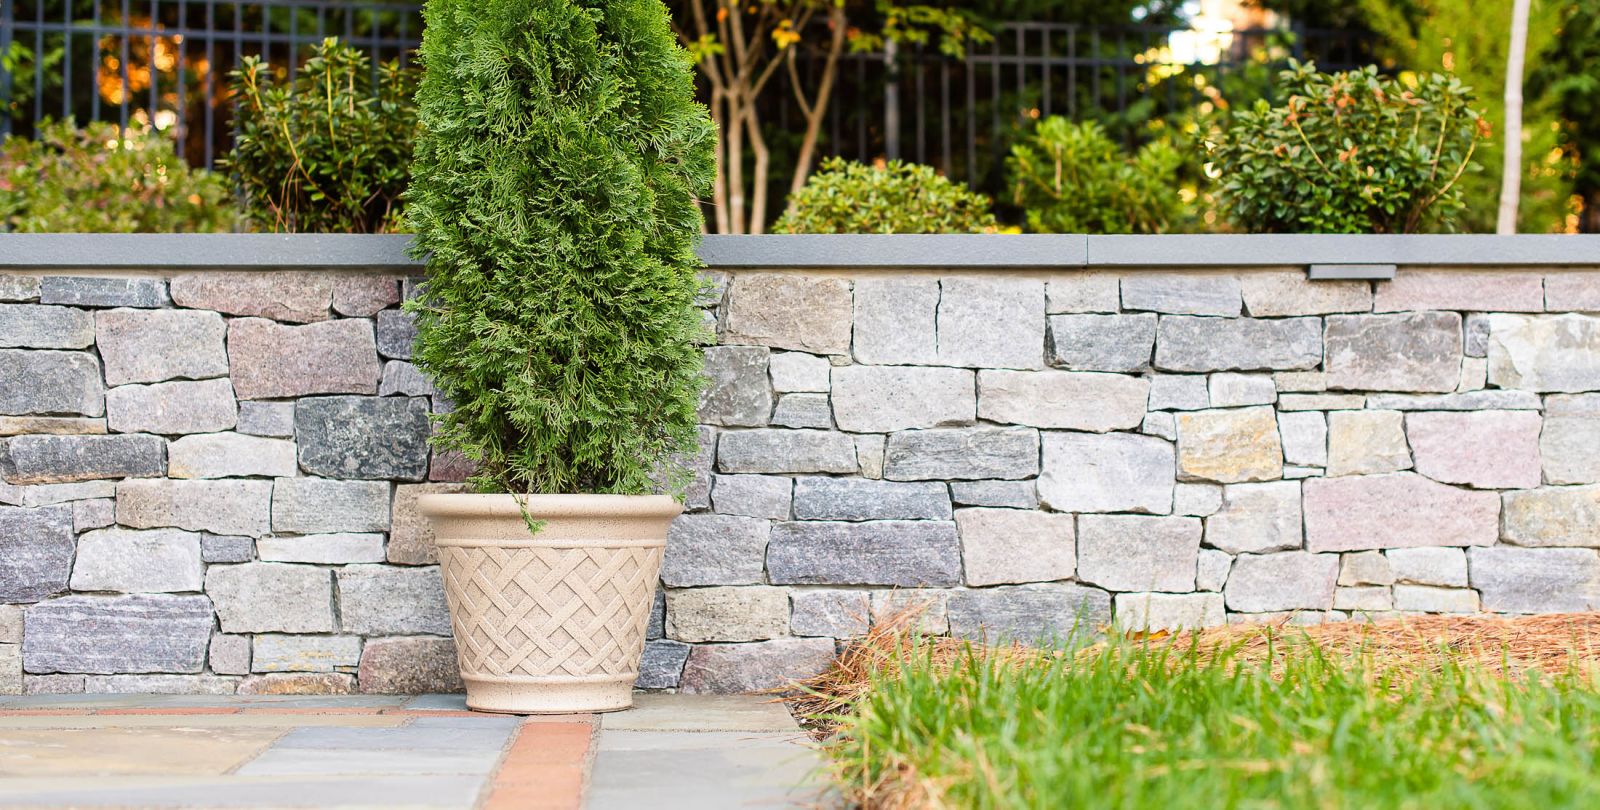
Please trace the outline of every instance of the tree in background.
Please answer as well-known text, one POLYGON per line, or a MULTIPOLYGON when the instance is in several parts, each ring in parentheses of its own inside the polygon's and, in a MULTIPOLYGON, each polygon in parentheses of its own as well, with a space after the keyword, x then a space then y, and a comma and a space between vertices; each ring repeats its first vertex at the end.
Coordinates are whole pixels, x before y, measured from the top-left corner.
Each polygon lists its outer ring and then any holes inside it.
POLYGON ((1566 159, 1573 168, 1573 195, 1581 204, 1580 231, 1600 234, 1600 0, 1576 0, 1566 3, 1562 10, 1557 44, 1532 62, 1527 88, 1534 96, 1552 98, 1560 119, 1558 141, 1566 159))
POLYGON ((1515 233, 1521 186, 1522 140, 1522 110, 1528 23, 1530 14, 1530 0, 1514 0, 1503 98, 1505 113, 1501 192, 1497 218, 1497 233, 1506 234, 1515 233))
POLYGON ((710 88, 709 106, 718 131, 717 168, 713 186, 713 220, 720 233, 763 233, 768 215, 767 189, 772 160, 757 102, 781 70, 786 73, 805 124, 795 159, 789 193, 803 187, 816 156, 841 57, 847 47, 866 51, 888 42, 924 43, 936 38, 943 53, 960 56, 968 39, 987 40, 969 11, 925 5, 904 5, 887 0, 677 0, 675 12, 677 32, 710 88), (801 49, 810 49, 822 59, 823 69, 814 82, 805 81, 797 65, 801 49), (745 151, 748 142, 751 164, 746 174, 745 151))

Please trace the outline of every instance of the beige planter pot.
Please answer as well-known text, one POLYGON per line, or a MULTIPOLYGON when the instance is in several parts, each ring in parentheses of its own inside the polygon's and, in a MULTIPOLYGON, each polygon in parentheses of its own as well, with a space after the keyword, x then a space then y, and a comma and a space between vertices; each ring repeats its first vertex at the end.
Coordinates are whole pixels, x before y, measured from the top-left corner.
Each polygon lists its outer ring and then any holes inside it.
POLYGON ((484 711, 533 714, 614 711, 630 707, 669 525, 682 507, 668 496, 577 495, 464 495, 432 494, 419 497, 419 510, 432 520, 468 707, 484 711), (544 523, 536 535, 528 530, 519 501, 533 519, 544 523))

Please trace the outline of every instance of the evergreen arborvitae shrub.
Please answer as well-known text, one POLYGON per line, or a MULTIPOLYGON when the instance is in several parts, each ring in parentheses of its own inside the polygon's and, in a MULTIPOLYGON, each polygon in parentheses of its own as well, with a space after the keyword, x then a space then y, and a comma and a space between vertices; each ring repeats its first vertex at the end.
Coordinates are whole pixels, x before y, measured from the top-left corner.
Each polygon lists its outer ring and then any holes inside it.
MULTIPOLYGON (((426 257, 429 277, 419 298, 408 304, 417 319, 416 362, 455 407, 437 426, 435 445, 459 451, 478 465, 477 487, 518 493, 647 493, 655 490, 671 456, 694 451, 704 329, 695 301, 700 285, 694 246, 702 227, 698 203, 713 175, 713 130, 707 111, 694 101, 690 61, 677 44, 662 0, 428 0, 421 58, 425 72, 417 93, 420 124, 407 207, 418 257, 426 257)), ((677 469, 671 483, 681 485, 686 473, 677 469)))

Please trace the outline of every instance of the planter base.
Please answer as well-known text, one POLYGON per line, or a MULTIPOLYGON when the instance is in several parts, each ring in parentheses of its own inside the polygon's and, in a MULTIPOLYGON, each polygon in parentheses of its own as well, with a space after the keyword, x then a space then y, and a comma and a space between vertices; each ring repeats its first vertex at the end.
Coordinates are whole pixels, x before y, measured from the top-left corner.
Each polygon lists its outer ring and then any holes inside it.
POLYGON ((625 710, 632 707, 632 680, 581 683, 565 682, 510 682, 471 678, 465 678, 468 708, 477 711, 514 714, 550 714, 599 713, 625 710))

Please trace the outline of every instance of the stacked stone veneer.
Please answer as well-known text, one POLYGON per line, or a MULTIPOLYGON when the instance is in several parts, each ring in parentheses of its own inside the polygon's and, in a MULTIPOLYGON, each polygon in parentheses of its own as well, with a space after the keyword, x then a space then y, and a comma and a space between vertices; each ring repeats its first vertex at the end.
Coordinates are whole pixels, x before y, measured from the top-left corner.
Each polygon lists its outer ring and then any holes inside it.
MULTIPOLYGON (((1170 628, 1286 616, 1307 622, 1393 613, 1569 611, 1600 607, 1600 268, 1401 269, 1394 282, 1307 282, 1303 270, 1061 272, 713 271, 718 286, 706 305, 720 342, 709 350, 697 477, 671 537, 640 685, 700 691, 742 691, 818 670, 842 640, 911 605, 927 630, 964 636, 1058 638, 1099 627, 1170 628)), ((427 451, 428 411, 446 407, 407 361, 411 336, 398 275, 286 271, 187 273, 165 278, 1 277, 0 377, 0 541, 0 691, 406 691, 455 688, 453 654, 429 536, 414 507, 416 493, 456 489, 463 465, 427 451)))

